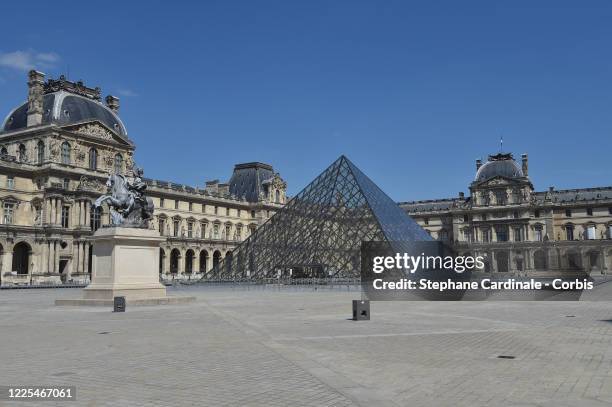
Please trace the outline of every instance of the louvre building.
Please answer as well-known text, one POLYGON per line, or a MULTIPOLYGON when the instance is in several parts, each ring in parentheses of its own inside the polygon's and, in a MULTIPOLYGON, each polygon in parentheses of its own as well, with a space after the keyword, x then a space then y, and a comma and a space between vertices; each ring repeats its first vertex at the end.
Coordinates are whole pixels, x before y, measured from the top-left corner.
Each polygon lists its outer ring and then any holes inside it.
POLYGON ((564 271, 586 271, 592 273, 609 273, 612 265, 612 187, 602 187, 562 190, 551 187, 544 191, 536 191, 529 177, 528 154, 522 154, 520 165, 511 154, 498 153, 490 156, 485 163, 477 159, 474 179, 469 185, 469 197, 461 192, 454 198, 409 202, 401 202, 400 206, 435 238, 448 242, 460 253, 480 255, 486 258, 486 271, 522 275, 564 271))
MULTIPOLYGON (((119 114, 119 99, 109 95, 102 102, 100 88, 89 88, 81 82, 72 82, 63 77, 46 80, 41 72, 31 71, 29 75, 27 102, 9 112, 0 129, 0 284, 58 284, 67 282, 82 283, 89 281, 92 261, 91 234, 102 225, 110 223, 108 208, 94 209, 92 204, 98 196, 105 193, 108 174, 115 173, 131 176, 135 146, 119 114)), ((163 279, 195 278, 216 265, 239 243, 285 203, 286 183, 270 165, 256 162, 236 165, 228 182, 210 181, 197 188, 166 181, 147 179, 148 193, 154 200, 155 218, 151 225, 167 238, 160 251, 160 273, 163 279)))
MULTIPOLYGON (((102 101, 101 90, 63 78, 45 80, 44 74, 32 70, 28 75, 27 102, 9 112, 0 129, 0 285, 83 283, 89 282, 92 260, 91 237, 95 230, 109 222, 108 208, 94 209, 92 204, 98 196, 105 193, 108 174, 119 173, 131 178, 135 146, 119 114, 119 98, 109 95, 102 101)), ((529 177, 527 154, 523 155, 519 165, 510 153, 490 155, 486 163, 476 161, 476 174, 469 187, 469 195, 460 194, 455 198, 399 203, 400 207, 435 239, 446 241, 460 253, 485 256, 486 272, 515 274, 542 273, 559 270, 607 273, 612 263, 612 187, 535 191, 529 177)), ((166 181, 145 179, 155 206, 153 227, 167 238, 160 249, 159 270, 161 279, 200 279, 231 256, 238 246, 256 231, 268 241, 279 241, 273 227, 257 228, 285 206, 287 184, 270 164, 254 162, 237 164, 227 182, 207 181, 201 186, 189 186, 166 181)), ((341 192, 359 208, 363 200, 373 206, 372 212, 377 219, 385 219, 382 213, 393 213, 387 203, 385 212, 375 207, 381 196, 349 161, 342 159, 334 164, 348 174, 341 192), (352 190, 361 191, 358 200, 352 190)), ((345 268, 356 269, 351 257, 328 255, 338 266, 337 275, 346 274, 345 268)), ((372 223, 356 220, 364 229, 350 229, 355 236, 381 234, 366 227, 372 223)), ((245 262, 253 251, 247 245, 238 251, 234 267, 245 262)), ((347 234, 339 234, 338 238, 348 245, 347 234)), ((393 229, 394 225, 386 225, 382 232, 393 229)), ((282 215, 276 220, 291 219, 282 215)))

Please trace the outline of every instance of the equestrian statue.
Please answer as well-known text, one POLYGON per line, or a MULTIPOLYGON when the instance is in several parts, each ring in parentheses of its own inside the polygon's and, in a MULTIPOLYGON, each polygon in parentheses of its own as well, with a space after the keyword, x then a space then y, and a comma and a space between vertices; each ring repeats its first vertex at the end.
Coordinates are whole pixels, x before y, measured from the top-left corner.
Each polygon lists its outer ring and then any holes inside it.
POLYGON ((152 219, 154 208, 152 199, 144 194, 146 187, 146 183, 142 180, 143 172, 141 168, 134 167, 132 171, 133 175, 132 180, 120 174, 111 174, 107 180, 106 185, 109 190, 110 194, 101 196, 94 202, 94 207, 99 208, 105 201, 110 209, 111 221, 111 225, 115 226, 137 228, 149 228, 149 219, 152 219))

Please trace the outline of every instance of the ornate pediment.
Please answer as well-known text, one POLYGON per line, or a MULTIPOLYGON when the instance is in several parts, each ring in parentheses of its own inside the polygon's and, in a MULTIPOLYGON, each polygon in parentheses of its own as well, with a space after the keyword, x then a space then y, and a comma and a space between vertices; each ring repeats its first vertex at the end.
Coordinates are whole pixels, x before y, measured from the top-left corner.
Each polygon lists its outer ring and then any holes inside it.
POLYGON ((106 140, 114 140, 113 133, 103 126, 97 123, 90 123, 79 126, 72 130, 73 132, 90 136, 106 140))
POLYGON ((106 188, 105 184, 104 184, 98 180, 85 176, 81 176, 79 183, 76 190, 82 191, 105 192, 106 188))
POLYGON ((124 144, 129 144, 126 139, 117 134, 112 130, 98 120, 94 120, 92 121, 75 124, 63 127, 63 129, 77 135, 82 135, 94 138, 100 140, 118 142, 124 144))

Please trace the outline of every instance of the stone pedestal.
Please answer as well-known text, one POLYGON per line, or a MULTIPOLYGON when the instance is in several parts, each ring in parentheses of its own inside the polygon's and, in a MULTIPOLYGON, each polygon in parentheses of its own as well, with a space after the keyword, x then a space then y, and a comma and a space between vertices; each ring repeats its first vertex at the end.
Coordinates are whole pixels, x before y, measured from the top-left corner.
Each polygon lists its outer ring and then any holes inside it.
POLYGON ((188 302, 193 301, 195 297, 166 297, 166 287, 159 282, 159 261, 160 243, 166 240, 157 231, 148 229, 111 227, 99 229, 93 234, 92 282, 83 291, 83 299, 69 300, 55 300, 56 305, 113 305, 113 297, 120 296, 126 297, 127 304, 162 304, 188 302))

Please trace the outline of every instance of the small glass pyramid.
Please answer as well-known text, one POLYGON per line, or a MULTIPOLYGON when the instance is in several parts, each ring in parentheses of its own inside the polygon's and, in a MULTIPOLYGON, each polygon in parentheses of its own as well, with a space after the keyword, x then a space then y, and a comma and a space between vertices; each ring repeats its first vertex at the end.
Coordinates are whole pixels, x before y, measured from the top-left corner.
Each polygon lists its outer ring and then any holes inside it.
POLYGON ((360 249, 362 241, 385 241, 395 245, 403 242, 426 241, 432 240, 429 234, 424 230, 345 156, 341 156, 242 243, 215 268, 202 278, 228 280, 284 277, 305 278, 358 278, 360 274, 360 249))

